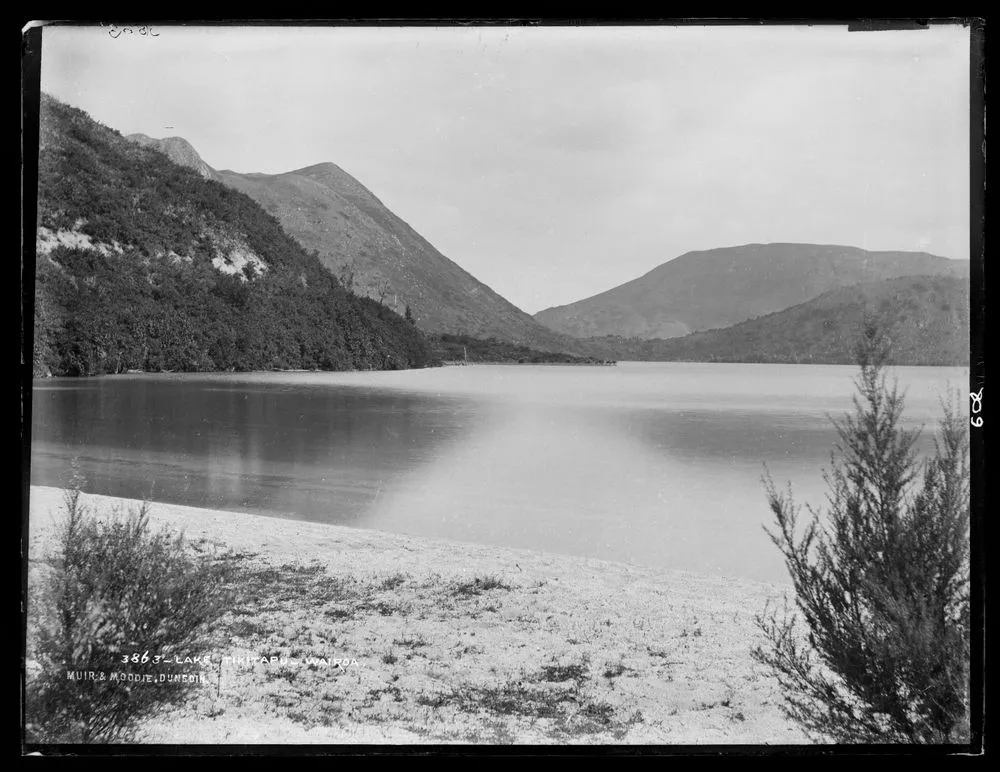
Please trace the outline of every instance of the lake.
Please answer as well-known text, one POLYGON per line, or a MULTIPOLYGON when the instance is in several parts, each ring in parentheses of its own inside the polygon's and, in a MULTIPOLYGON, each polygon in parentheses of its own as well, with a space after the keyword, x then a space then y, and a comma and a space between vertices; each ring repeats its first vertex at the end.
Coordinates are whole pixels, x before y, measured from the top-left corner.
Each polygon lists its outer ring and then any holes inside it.
MULTIPOLYGON (((109 495, 272 515, 422 536, 549 551, 768 581, 787 581, 783 562, 761 527, 772 522, 760 478, 767 466, 780 488, 790 481, 797 501, 825 504, 823 475, 836 436, 829 419, 850 409, 856 368, 843 366, 663 363, 621 363, 616 367, 479 365, 396 372, 171 374, 35 380, 33 392, 31 483, 65 486, 74 458, 87 481, 86 491, 109 495)), ((939 396, 968 390, 968 368, 909 368, 893 371, 907 393, 906 426, 926 425, 920 448, 927 450, 940 413, 939 396)))

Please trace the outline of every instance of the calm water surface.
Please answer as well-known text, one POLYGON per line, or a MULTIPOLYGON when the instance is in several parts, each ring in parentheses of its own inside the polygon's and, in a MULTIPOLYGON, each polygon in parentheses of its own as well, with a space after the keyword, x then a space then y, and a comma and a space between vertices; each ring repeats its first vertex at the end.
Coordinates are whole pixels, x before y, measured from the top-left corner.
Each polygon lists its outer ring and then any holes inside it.
MULTIPOLYGON (((856 368, 843 366, 623 363, 616 367, 474 366, 385 373, 297 373, 148 375, 36 380, 33 395, 31 482, 42 485, 65 485, 70 461, 77 458, 90 492, 340 524, 393 532, 535 549, 764 580, 786 580, 783 563, 761 527, 771 522, 760 479, 766 465, 780 486, 790 481, 797 500, 823 505, 826 488, 821 475, 836 436, 828 418, 849 411, 856 368)), ((968 385, 967 368, 897 368, 900 386, 907 389, 907 425, 925 424, 924 449, 940 414, 938 398, 968 385)))

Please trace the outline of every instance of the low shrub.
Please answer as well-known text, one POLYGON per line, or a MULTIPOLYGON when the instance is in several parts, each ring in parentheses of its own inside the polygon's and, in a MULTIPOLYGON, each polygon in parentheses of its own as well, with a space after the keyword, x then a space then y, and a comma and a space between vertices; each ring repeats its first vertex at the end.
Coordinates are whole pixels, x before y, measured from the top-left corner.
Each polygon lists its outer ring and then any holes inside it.
POLYGON ((118 509, 104 519, 82 505, 78 486, 67 491, 56 549, 30 602, 29 650, 34 672, 26 684, 26 741, 50 743, 114 742, 129 739, 140 721, 166 706, 179 703, 197 684, 178 675, 212 674, 203 663, 208 650, 210 627, 228 607, 224 569, 207 557, 197 557, 187 547, 183 535, 150 531, 148 502, 125 513, 118 509), (202 659, 196 665, 185 658, 202 659))
POLYGON ((456 583, 454 587, 454 594, 458 596, 477 596, 492 590, 510 590, 513 588, 508 584, 498 575, 483 575, 474 577, 472 580, 456 583))

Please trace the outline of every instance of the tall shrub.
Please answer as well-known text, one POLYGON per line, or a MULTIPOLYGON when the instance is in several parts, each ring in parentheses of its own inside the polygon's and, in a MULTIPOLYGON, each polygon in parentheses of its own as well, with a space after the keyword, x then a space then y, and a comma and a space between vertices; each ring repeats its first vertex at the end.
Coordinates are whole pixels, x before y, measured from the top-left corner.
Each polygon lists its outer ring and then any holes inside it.
POLYGON ((776 527, 767 532, 784 557, 794 587, 797 612, 766 610, 757 620, 767 642, 754 650, 754 658, 772 669, 782 686, 786 713, 814 737, 844 742, 968 742, 969 736, 968 692, 970 655, 969 550, 970 493, 967 426, 956 405, 945 405, 932 457, 920 463, 914 448, 919 432, 900 429, 905 399, 887 379, 889 344, 872 322, 867 320, 855 354, 860 368, 853 412, 835 423, 839 439, 832 455, 827 512, 808 507, 809 521, 800 527, 800 511, 789 492, 779 493, 769 475, 764 480, 776 527))
POLYGON ((26 739, 30 742, 103 742, 128 740, 140 722, 165 706, 180 702, 196 684, 160 677, 198 673, 201 667, 183 661, 208 652, 210 625, 226 611, 224 575, 209 559, 197 559, 188 551, 183 536, 149 530, 148 504, 101 519, 81 504, 79 486, 67 491, 58 543, 30 612, 34 667, 26 685, 26 739), (147 680, 120 680, 119 675, 152 676, 147 680))

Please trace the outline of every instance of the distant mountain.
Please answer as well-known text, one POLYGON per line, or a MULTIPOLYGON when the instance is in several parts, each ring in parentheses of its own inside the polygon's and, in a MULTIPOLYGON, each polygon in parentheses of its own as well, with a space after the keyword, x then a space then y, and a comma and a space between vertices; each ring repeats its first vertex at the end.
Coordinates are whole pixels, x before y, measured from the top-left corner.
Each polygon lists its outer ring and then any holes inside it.
POLYGON ((313 251, 325 267, 358 294, 374 298, 403 314, 408 305, 419 328, 434 333, 468 334, 482 338, 495 337, 508 342, 553 351, 573 350, 576 343, 549 330, 444 256, 351 175, 333 163, 322 163, 282 174, 238 173, 227 170, 217 171, 208 166, 184 139, 152 140, 144 135, 131 135, 134 141, 159 148, 169 157, 250 196, 280 221, 285 230, 308 250, 313 251))
POLYGON ((145 147, 96 122, 85 113, 43 94, 40 103, 34 338, 34 367, 36 375, 85 375, 133 370, 390 369, 422 366, 434 360, 428 341, 413 325, 387 307, 345 291, 316 258, 283 231, 278 221, 250 198, 215 181, 197 166, 197 155, 182 139, 145 147))
POLYGON ((853 247, 779 243, 755 244, 686 253, 621 286, 568 305, 546 309, 535 314, 535 319, 555 331, 579 337, 612 335, 645 338, 673 338, 695 331, 727 327, 753 317, 786 309, 839 287, 909 275, 968 276, 969 263, 918 252, 870 252, 853 247))
POLYGON ((802 304, 725 328, 705 331, 667 340, 648 340, 597 338, 587 342, 592 355, 656 361, 757 362, 853 364, 853 351, 865 312, 874 314, 893 341, 893 362, 900 365, 968 365, 970 345, 970 293, 967 279, 940 276, 910 276, 838 288, 802 304))

